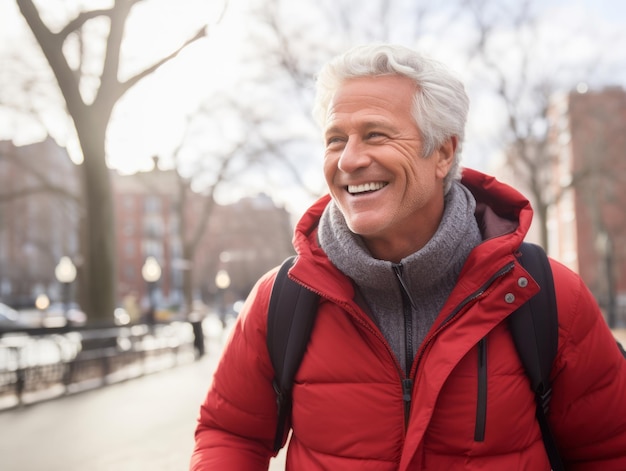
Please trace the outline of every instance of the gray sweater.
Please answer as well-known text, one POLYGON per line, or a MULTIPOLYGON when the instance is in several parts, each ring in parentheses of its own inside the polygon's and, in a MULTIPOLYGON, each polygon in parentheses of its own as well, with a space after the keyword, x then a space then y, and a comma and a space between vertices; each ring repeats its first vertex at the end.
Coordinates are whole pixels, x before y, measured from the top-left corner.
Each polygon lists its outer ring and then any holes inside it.
POLYGON ((406 257, 398 264, 373 258, 360 237, 350 231, 341 212, 332 200, 325 210, 319 224, 319 243, 332 263, 341 271, 353 280, 362 306, 375 322, 390 345, 403 368, 408 371, 417 351, 454 286, 465 261, 471 250, 481 242, 481 235, 474 214, 476 203, 470 191, 456 181, 446 196, 444 213, 439 228, 429 242, 420 250, 406 257), (411 298, 412 346, 409 359, 406 352, 404 307, 401 286, 393 267, 401 271, 403 280, 411 298))

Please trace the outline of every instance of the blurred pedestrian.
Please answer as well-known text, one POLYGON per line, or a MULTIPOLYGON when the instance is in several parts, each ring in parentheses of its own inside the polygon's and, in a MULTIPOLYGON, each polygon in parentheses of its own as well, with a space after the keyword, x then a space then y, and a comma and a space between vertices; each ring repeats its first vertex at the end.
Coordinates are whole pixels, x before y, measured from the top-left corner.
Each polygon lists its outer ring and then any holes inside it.
POLYGON ((189 321, 192 327, 194 338, 193 344, 194 346, 196 360, 202 358, 205 354, 205 343, 203 327, 202 323, 203 317, 200 313, 194 310, 189 315, 189 321))

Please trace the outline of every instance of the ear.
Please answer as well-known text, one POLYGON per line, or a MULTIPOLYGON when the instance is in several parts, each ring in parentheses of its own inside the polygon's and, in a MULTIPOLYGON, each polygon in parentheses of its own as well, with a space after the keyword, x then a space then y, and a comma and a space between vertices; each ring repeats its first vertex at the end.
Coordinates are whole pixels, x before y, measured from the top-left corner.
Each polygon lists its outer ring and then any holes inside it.
POLYGON ((437 160, 437 176, 443 179, 448 173, 453 164, 458 143, 458 139, 457 136, 451 136, 440 146, 436 153, 437 160))

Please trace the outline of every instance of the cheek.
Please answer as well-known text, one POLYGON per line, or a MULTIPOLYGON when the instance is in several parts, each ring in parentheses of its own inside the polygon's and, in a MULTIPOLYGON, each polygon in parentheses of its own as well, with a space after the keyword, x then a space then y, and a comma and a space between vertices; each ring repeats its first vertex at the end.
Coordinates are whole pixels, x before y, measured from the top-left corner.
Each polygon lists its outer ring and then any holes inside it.
POLYGON ((407 174, 407 180, 405 184, 403 202, 403 207, 412 206, 420 203, 424 199, 425 195, 431 192, 434 186, 434 182, 435 178, 434 174, 435 170, 431 167, 424 166, 419 168, 413 167, 411 172, 407 174))
POLYGON ((331 156, 325 156, 323 163, 323 171, 326 182, 330 186, 333 182, 334 177, 337 169, 336 160, 331 156))
POLYGON ((424 166, 418 164, 421 162, 414 162, 405 169, 405 193, 413 193, 417 191, 425 184, 428 177, 427 172, 432 172, 432 170, 428 169, 424 166))

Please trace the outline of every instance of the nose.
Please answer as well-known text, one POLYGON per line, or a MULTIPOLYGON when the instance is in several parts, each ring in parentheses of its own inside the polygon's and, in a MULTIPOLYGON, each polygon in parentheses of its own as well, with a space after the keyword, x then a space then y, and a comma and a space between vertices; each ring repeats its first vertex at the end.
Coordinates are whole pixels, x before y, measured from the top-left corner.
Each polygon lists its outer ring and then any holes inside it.
POLYGON ((351 173, 359 169, 367 167, 371 162, 371 160, 363 145, 356 138, 350 137, 347 141, 341 153, 338 163, 338 168, 345 173, 351 173))

